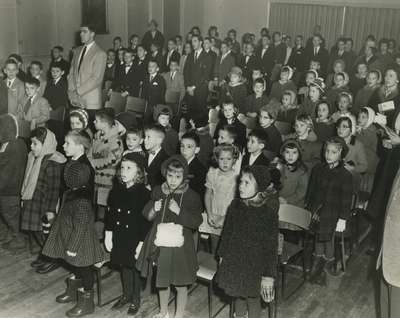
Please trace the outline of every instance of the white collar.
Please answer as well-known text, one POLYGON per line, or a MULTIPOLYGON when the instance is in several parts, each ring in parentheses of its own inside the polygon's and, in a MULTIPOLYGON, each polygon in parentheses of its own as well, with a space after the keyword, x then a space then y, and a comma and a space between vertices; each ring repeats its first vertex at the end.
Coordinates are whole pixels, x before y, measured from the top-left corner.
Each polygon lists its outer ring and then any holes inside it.
POLYGON ((90 48, 94 45, 95 41, 92 41, 92 42, 86 45, 84 46, 86 46, 86 50, 85 55, 87 53, 90 48))
POLYGON ((61 77, 57 78, 59 79, 54 80, 54 85, 55 85, 60 81, 61 77))
POLYGON ((8 83, 9 81, 10 83, 9 87, 10 86, 11 87, 16 79, 16 77, 13 79, 8 79, 7 77, 7 85, 8 83))
POLYGON ((189 161, 188 159, 188 165, 190 165, 190 163, 194 160, 195 156, 192 157, 192 159, 191 157, 189 161))

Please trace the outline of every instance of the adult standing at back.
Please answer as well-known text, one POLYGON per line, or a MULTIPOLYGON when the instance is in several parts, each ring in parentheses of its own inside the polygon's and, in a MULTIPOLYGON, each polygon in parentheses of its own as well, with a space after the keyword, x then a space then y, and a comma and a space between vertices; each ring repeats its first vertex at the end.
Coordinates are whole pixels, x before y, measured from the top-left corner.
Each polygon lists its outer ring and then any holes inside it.
POLYGON ((148 24, 149 29, 144 35, 142 40, 142 44, 143 44, 147 52, 150 52, 150 47, 153 43, 157 45, 160 49, 162 51, 164 44, 165 40, 163 35, 158 29, 158 23, 153 18, 148 24))
POLYGON ((95 41, 95 31, 93 27, 88 25, 83 25, 80 29, 80 37, 83 45, 75 49, 68 78, 68 84, 69 88, 68 95, 72 106, 76 107, 83 108, 88 112, 91 119, 94 119, 94 115, 95 111, 102 108, 102 86, 107 57, 106 53, 99 47, 95 41))
POLYGON ((184 78, 186 90, 187 93, 185 98, 188 104, 188 113, 190 118, 196 123, 203 122, 208 116, 207 104, 208 90, 208 84, 211 78, 213 61, 211 55, 207 54, 202 47, 203 41, 200 35, 193 35, 192 42, 193 51, 188 56, 184 68, 184 78))

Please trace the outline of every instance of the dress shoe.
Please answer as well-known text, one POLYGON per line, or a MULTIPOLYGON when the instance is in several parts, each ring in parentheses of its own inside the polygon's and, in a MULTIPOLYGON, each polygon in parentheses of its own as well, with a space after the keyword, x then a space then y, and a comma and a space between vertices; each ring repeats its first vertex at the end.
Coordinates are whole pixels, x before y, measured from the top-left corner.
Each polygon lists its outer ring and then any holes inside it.
POLYGON ((38 258, 30 263, 30 266, 34 268, 38 268, 43 266, 48 263, 43 259, 43 258, 39 256, 38 258))
POLYGON ((133 303, 131 303, 127 312, 128 317, 129 316, 133 316, 137 314, 139 310, 140 307, 137 305, 133 303))
POLYGON ((123 294, 114 304, 111 308, 111 310, 117 310, 121 309, 126 306, 129 302, 127 298, 123 294))
POLYGON ((37 268, 36 272, 40 274, 46 274, 51 272, 59 268, 60 266, 60 264, 56 262, 49 262, 51 263, 46 263, 40 267, 38 268, 37 268))

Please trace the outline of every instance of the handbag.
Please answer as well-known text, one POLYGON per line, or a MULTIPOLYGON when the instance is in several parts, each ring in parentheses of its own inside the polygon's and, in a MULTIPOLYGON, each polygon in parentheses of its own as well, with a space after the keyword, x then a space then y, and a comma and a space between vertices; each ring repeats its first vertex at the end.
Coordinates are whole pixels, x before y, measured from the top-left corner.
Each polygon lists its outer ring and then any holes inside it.
MULTIPOLYGON (((184 243, 183 226, 179 224, 171 223, 173 222, 167 223, 163 223, 165 214, 168 198, 165 201, 161 222, 157 226, 156 237, 153 243, 158 247, 182 247, 184 243)), ((182 194, 179 206, 181 206, 182 202, 183 195, 182 194)))

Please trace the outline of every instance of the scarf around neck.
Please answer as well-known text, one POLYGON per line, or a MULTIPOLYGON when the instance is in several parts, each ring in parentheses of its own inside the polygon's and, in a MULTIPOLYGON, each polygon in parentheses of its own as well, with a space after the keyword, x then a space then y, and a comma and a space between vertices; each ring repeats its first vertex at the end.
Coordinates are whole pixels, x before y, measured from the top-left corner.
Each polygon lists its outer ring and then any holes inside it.
POLYGON ((44 157, 50 155, 48 159, 56 162, 61 164, 66 162, 66 158, 60 153, 56 151, 57 143, 54 133, 47 129, 47 133, 39 156, 35 157, 32 151, 29 153, 28 158, 24 179, 21 192, 22 200, 31 200, 35 191, 37 184, 42 163, 44 157))

